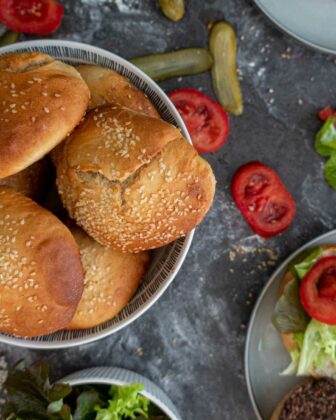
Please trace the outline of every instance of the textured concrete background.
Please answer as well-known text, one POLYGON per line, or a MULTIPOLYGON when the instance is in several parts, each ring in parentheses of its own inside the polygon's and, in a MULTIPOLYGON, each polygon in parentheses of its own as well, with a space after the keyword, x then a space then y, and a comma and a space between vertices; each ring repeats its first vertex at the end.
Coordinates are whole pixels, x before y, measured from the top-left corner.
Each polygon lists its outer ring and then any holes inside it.
MULTIPOLYGON (((99 365, 114 365, 134 370, 147 376, 164 389, 176 404, 185 420, 226 419, 254 419, 245 384, 243 362, 246 326, 255 300, 276 265, 299 246, 311 239, 335 227, 336 192, 332 191, 323 180, 322 168, 323 160, 313 151, 313 140, 320 123, 316 117, 316 110, 327 103, 335 103, 334 77, 336 69, 334 58, 306 48, 277 31, 248 0, 188 0, 186 18, 175 24, 163 18, 155 0, 64 0, 66 11, 61 29, 53 37, 84 42, 105 48, 126 58, 187 47, 207 45, 207 21, 225 18, 234 25, 240 40, 238 62, 241 73, 245 107, 243 116, 231 119, 231 135, 226 145, 218 152, 206 157, 212 165, 218 181, 215 203, 206 219, 197 230, 192 247, 181 271, 164 296, 143 316, 124 330, 102 341, 78 348, 47 352, 27 351, 0 345, 0 354, 5 355, 9 363, 23 357, 31 361, 43 356, 48 359, 56 378, 84 367, 99 365), (230 179, 237 166, 254 159, 259 159, 275 168, 296 199, 298 212, 294 224, 285 234, 265 242, 252 233, 233 204, 229 192, 230 179)), ((213 97, 210 74, 168 81, 160 85, 168 92, 177 86, 198 88, 213 97)))

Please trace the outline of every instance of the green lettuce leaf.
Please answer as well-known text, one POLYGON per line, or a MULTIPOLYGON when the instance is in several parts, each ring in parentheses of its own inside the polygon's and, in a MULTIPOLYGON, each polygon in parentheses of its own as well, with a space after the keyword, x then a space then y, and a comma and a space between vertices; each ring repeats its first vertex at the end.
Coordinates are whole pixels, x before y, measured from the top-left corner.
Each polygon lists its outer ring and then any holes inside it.
POLYGON ((309 250, 309 253, 305 255, 301 255, 300 261, 299 261, 293 265, 293 269, 292 272, 300 278, 298 279, 303 279, 305 276, 316 262, 322 255, 323 251, 322 247, 318 247, 311 250, 309 250))
POLYGON ((336 151, 336 130, 335 123, 336 119, 333 117, 329 117, 324 124, 319 132, 317 133, 315 143, 315 149, 320 155, 325 156, 329 156, 336 151))
POLYGON ((309 324, 305 332, 304 337, 297 374, 300 375, 309 375, 313 374, 321 376, 328 376, 336 378, 336 326, 328 325, 312 319, 309 324))
POLYGON ((296 278, 288 282, 286 286, 283 294, 279 299, 275 307, 272 318, 273 324, 280 333, 297 333, 304 332, 309 322, 309 317, 305 311, 300 301, 299 294, 299 280, 296 278))
POLYGON ((296 375, 297 372, 300 359, 301 350, 303 342, 304 337, 304 333, 296 333, 293 338, 295 345, 291 351, 290 350, 291 361, 290 365, 280 374, 282 375, 296 375))
POLYGON ((124 386, 112 386, 110 392, 111 399, 108 402, 108 407, 104 407, 96 406, 95 409, 97 413, 96 420, 112 420, 135 419, 139 418, 141 415, 144 419, 148 419, 148 414, 150 402, 147 398, 138 393, 144 389, 143 385, 137 384, 124 386))
POLYGON ((24 362, 20 361, 11 369, 5 382, 5 387, 8 394, 8 403, 4 410, 5 418, 11 418, 16 419, 21 418, 27 420, 45 419, 60 420, 71 420, 70 409, 63 402, 63 398, 70 394, 72 388, 68 385, 61 384, 51 385, 49 381, 49 371, 47 363, 43 361, 37 362, 31 366, 26 368, 24 362))
POLYGON ((326 180, 331 187, 336 190, 336 152, 334 152, 328 160, 325 165, 324 171, 324 175, 326 180))

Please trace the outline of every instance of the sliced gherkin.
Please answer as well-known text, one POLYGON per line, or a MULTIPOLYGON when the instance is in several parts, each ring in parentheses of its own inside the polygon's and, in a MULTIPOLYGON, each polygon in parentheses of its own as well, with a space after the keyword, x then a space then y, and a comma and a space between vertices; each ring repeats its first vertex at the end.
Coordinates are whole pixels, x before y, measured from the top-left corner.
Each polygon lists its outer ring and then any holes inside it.
POLYGON ((130 61, 151 77, 154 81, 159 81, 175 77, 197 74, 198 73, 204 72, 210 69, 213 61, 211 55, 207 49, 201 48, 191 48, 167 53, 158 54, 135 58, 130 61))
POLYGON ((236 57, 236 35, 231 25, 223 21, 215 24, 210 32, 209 41, 209 46, 214 62, 211 70, 212 74, 213 87, 218 100, 225 110, 234 114, 235 115, 240 115, 243 111, 243 104, 239 81, 237 76, 236 57))

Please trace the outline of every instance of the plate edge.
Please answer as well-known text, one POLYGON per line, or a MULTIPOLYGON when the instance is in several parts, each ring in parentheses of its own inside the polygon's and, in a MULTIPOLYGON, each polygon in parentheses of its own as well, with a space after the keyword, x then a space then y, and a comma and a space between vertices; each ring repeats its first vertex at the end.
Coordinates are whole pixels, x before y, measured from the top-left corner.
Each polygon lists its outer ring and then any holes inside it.
POLYGON ((336 229, 325 233, 311 240, 300 247, 289 255, 278 267, 271 275, 269 279, 263 288, 255 304, 249 320, 247 332, 246 336, 246 340, 244 354, 244 370, 245 380, 250 400, 258 420, 264 420, 261 414, 254 396, 252 385, 250 380, 248 356, 249 352, 250 342, 252 334, 252 327, 255 321, 256 314, 260 305, 261 301, 263 300, 264 296, 279 273, 298 255, 303 251, 308 248, 314 245, 317 241, 326 239, 330 236, 336 235, 336 229))

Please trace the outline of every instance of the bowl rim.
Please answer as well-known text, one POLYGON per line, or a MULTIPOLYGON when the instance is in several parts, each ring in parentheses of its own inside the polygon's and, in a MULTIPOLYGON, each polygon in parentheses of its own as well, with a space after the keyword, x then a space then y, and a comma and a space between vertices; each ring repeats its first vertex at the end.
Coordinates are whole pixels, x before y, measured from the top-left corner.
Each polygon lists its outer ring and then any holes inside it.
MULTIPOLYGON (((92 333, 88 336, 82 336, 64 340, 58 339, 54 341, 42 341, 32 338, 17 337, 0 333, 0 342, 18 347, 43 350, 69 348, 93 342, 107 337, 126 327, 140 317, 156 303, 176 277, 188 253, 194 234, 195 228, 184 237, 184 241, 178 254, 174 267, 150 298, 142 303, 140 307, 133 311, 131 315, 114 325, 108 327, 104 330, 92 333)), ((184 137, 192 144, 190 136, 184 123, 178 112, 172 102, 159 85, 141 70, 132 63, 116 54, 102 48, 75 41, 46 39, 38 40, 20 42, 0 48, 0 56, 10 53, 23 52, 30 49, 63 47, 73 48, 100 55, 111 61, 118 62, 133 73, 140 79, 144 81, 148 87, 153 90, 164 103, 169 112, 174 118, 184 137)), ((81 63, 80 58, 66 58, 67 62, 72 61, 75 63, 81 63)), ((83 64, 88 62, 83 60, 83 64)))
POLYGON ((181 417, 174 404, 162 389, 150 380, 143 376, 135 372, 123 368, 107 366, 97 366, 99 367, 86 368, 65 376, 58 381, 58 383, 66 383, 73 386, 94 384, 113 385, 121 386, 133 383, 140 383, 144 385, 144 390, 139 392, 157 406, 168 416, 170 420, 181 420, 181 417), (125 375, 131 378, 129 379, 125 379, 125 375))
POLYGON ((282 270, 288 266, 293 259, 305 250, 315 245, 316 242, 322 240, 326 240, 336 234, 336 229, 335 229, 316 237, 301 246, 289 255, 276 269, 271 275, 262 290, 255 304, 251 314, 247 331, 244 353, 244 375, 249 397, 255 414, 258 420, 264 420, 259 409, 254 393, 250 375, 249 353, 252 331, 258 311, 263 300, 268 291, 273 285, 274 281, 282 271, 282 270))

